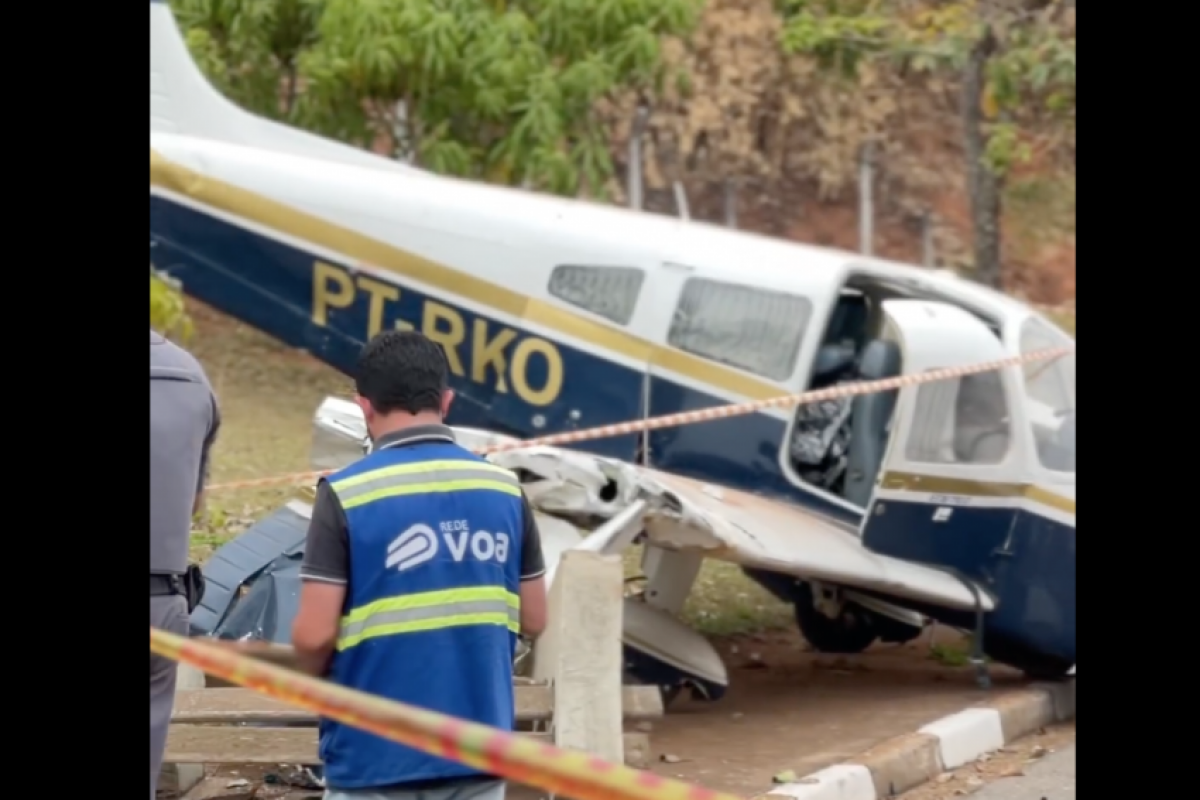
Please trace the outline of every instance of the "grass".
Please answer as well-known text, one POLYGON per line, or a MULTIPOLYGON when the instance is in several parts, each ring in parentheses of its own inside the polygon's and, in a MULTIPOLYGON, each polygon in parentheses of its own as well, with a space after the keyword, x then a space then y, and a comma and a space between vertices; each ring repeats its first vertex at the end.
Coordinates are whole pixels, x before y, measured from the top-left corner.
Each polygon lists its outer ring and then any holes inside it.
POLYGON ((1005 200, 1008 210, 1019 223, 1022 229, 1040 237, 1060 237, 1065 233, 1074 235, 1077 231, 1077 183, 1074 178, 1060 173, 1051 175, 1031 174, 1012 179, 1005 193, 1005 200))
MULTIPOLYGON (((249 328, 194 302, 188 305, 196 327, 190 347, 203 364, 216 391, 222 411, 222 428, 213 455, 212 483, 216 484, 308 470, 312 416, 323 397, 347 391, 347 379, 308 356, 291 350, 249 328)), ((194 528, 192 554, 195 559, 205 560, 217 546, 232 538, 261 517, 297 495, 297 486, 213 492, 208 499, 206 513, 194 528)))
POLYGON ((966 647, 943 644, 935 644, 931 647, 930 656, 933 660, 945 666, 954 667, 961 667, 970 663, 970 656, 969 651, 966 647))
MULTIPOLYGON (((286 348, 269 337, 193 301, 188 306, 196 328, 189 347, 202 362, 215 388, 222 410, 222 430, 214 450, 212 484, 216 484, 310 470, 311 418, 321 400, 331 394, 346 394, 349 380, 307 355, 286 348)), ((791 610, 748 579, 735 566, 711 560, 705 564, 683 615, 702 633, 717 636, 746 634, 792 625, 791 610)), ((297 487, 282 487, 211 492, 204 515, 194 526, 191 552, 194 560, 204 561, 217 548, 290 499, 300 496, 297 487)), ((637 573, 638 555, 632 552, 627 562, 632 575, 637 573)))

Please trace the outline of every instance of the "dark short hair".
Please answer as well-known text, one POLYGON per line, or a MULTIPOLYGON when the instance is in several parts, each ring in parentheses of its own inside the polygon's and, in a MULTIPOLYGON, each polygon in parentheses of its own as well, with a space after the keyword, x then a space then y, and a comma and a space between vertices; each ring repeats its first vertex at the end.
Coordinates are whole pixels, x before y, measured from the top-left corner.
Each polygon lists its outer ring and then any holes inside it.
POLYGON ((356 392, 368 400, 377 413, 384 414, 402 411, 412 414, 441 411, 443 394, 447 388, 448 374, 446 358, 441 347, 417 331, 387 331, 377 335, 363 347, 357 360, 356 373, 356 392))

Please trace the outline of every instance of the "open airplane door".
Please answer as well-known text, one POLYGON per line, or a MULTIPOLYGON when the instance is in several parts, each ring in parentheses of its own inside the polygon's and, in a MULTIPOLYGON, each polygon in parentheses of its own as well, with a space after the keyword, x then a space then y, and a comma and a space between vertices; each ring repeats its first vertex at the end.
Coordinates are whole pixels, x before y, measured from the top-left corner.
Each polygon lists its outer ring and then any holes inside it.
MULTIPOLYGON (((1076 573, 1074 501, 1050 491, 1042 484, 1018 367, 1001 369, 902 389, 880 475, 861 530, 864 546, 877 553, 938 567, 989 593, 996 609, 981 617, 932 607, 919 609, 948 624, 977 630, 977 645, 991 657, 1042 678, 1062 678, 1076 662, 1076 573)), ((883 304, 890 325, 889 338, 900 349, 904 374, 917 374, 932 369, 972 365, 1014 356, 984 324, 960 309, 930 302, 896 301, 883 304)))
MULTIPOLYGON (((1014 433, 1014 413, 1022 409, 1012 368, 912 386, 901 390, 892 423, 890 439, 862 528, 863 545, 877 553, 946 568, 988 587, 994 583, 997 560, 1013 525, 1016 509, 1010 489, 1022 485, 1023 439, 1014 433)), ((958 308, 935 302, 902 300, 883 303, 889 329, 886 345, 898 349, 905 376, 936 369, 967 366, 1009 357, 1000 339, 979 320, 958 308)))

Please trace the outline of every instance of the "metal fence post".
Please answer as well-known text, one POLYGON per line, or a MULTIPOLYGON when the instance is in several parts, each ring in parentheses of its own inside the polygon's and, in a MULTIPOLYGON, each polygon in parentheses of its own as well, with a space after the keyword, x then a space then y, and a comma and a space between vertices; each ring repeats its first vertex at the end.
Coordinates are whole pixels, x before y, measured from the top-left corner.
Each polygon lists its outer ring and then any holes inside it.
POLYGON ((859 214, 860 252, 864 255, 869 256, 873 255, 874 219, 874 166, 873 162, 874 150, 873 144, 869 142, 863 145, 860 156, 859 187, 860 208, 859 214))
POLYGON ((639 104, 635 116, 631 131, 629 143, 629 162, 627 174, 627 189, 629 208, 636 210, 642 210, 644 206, 643 155, 642 145, 649 114, 649 108, 644 104, 639 104))

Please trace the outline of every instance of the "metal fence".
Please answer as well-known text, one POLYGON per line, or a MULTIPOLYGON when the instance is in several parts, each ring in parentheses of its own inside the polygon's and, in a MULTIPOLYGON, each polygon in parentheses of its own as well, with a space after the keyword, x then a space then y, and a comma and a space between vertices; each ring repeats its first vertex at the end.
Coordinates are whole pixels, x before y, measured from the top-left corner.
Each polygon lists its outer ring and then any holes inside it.
MULTIPOLYGON (((876 236, 876 213, 877 163, 873 148, 867 144, 860 150, 858 185, 858 250, 865 255, 874 255, 876 236)), ((626 178, 626 194, 629 207, 636 210, 644 210, 646 205, 643 144, 649 118, 648 110, 644 107, 637 110, 628 144, 628 166, 626 178)), ((936 219, 932 211, 925 211, 921 218, 921 263, 930 268, 940 266, 934 234, 936 219)), ((739 184, 735 181, 726 181, 723 185, 722 222, 730 228, 739 229, 739 184)), ((682 219, 690 219, 692 215, 687 188, 677 179, 672 185, 671 190, 675 214, 682 219)))

